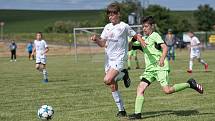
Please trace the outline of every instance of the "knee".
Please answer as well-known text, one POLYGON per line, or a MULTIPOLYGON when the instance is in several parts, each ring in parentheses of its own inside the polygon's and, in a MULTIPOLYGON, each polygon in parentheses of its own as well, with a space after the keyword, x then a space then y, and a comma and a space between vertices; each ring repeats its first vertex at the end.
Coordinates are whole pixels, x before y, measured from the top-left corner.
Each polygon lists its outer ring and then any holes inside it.
POLYGON ((40 66, 35 66, 35 69, 39 70, 40 68, 40 66))
POLYGON ((137 95, 144 95, 145 89, 147 89, 139 85, 137 89, 137 95))
POLYGON ((110 84, 109 87, 110 87, 112 92, 114 92, 118 90, 118 88, 116 84, 110 84))
POLYGON ((166 94, 171 94, 172 92, 173 91, 168 88, 165 89, 163 89, 163 92, 166 94))
POLYGON ((111 85, 112 83, 112 79, 107 77, 104 78, 104 83, 107 85, 111 85))

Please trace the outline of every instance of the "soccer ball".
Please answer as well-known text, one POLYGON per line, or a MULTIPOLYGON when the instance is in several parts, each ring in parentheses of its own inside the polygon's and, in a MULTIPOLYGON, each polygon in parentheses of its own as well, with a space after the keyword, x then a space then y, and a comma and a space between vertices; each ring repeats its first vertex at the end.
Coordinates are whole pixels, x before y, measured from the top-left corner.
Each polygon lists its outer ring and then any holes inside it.
POLYGON ((48 120, 52 119, 54 112, 53 108, 51 106, 47 105, 43 105, 38 109, 38 113, 37 114, 40 119, 45 121, 48 120))

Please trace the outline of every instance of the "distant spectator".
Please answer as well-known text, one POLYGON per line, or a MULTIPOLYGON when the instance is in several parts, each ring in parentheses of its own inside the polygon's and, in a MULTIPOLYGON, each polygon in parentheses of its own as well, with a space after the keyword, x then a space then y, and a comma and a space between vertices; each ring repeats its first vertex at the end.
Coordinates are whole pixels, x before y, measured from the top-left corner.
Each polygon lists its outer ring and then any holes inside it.
POLYGON ((33 47, 33 42, 29 42, 27 45, 27 49, 29 56, 28 55, 29 60, 34 60, 34 55, 32 55, 33 47))
POLYGON ((167 56, 169 61, 172 59, 173 62, 175 59, 175 50, 176 38, 174 34, 172 33, 172 29, 168 29, 168 32, 165 37, 165 41, 168 47, 168 51, 167 56))
POLYGON ((11 61, 16 61, 16 52, 17 46, 14 40, 12 40, 9 46, 11 53, 11 60, 9 61, 13 62, 11 61))

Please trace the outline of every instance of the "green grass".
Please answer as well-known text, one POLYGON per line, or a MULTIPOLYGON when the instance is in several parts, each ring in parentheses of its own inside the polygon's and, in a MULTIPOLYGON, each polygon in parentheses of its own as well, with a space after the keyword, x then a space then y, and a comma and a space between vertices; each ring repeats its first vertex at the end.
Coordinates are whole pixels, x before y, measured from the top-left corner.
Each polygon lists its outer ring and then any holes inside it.
MULTIPOLYGON (((48 63, 47 65, 50 83, 45 84, 41 82, 42 75, 34 69, 34 61, 28 61, 27 57, 18 57, 17 62, 9 62, 9 58, 0 58, 0 96, 0 121, 38 121, 37 114, 37 110, 41 105, 46 104, 51 105, 55 111, 53 121, 127 121, 127 119, 119 119, 115 117, 117 109, 114 103, 109 89, 103 83, 104 70, 103 67, 103 55, 90 56, 86 55, 80 55, 76 64, 74 60, 74 56, 48 56, 48 63), (90 57, 101 59, 98 62, 89 58, 90 57)), ((209 64, 209 72, 205 73, 202 66, 196 62, 194 64, 194 71, 192 76, 205 86, 205 92, 202 96, 190 88, 180 92, 170 95, 165 95, 161 90, 159 83, 153 83, 148 89, 145 94, 145 101, 142 121, 210 121, 214 120, 215 110, 215 101, 214 81, 215 76, 214 72, 215 66, 214 57, 214 50, 205 51, 201 54, 209 64)), ((173 80, 171 84, 184 82, 190 77, 186 72, 188 61, 188 52, 185 50, 180 51, 182 52, 177 51, 177 59, 175 63, 171 64, 171 68, 170 79, 173 80)), ((132 80, 131 88, 126 89, 120 81, 119 86, 124 101, 126 110, 130 115, 134 110, 134 104, 136 92, 136 88, 139 82, 139 76, 143 71, 143 69, 135 70, 134 69, 129 72, 132 80)), ((143 59, 144 58, 140 57, 141 63, 143 59)), ((145 66, 142 62, 141 67, 145 66)))

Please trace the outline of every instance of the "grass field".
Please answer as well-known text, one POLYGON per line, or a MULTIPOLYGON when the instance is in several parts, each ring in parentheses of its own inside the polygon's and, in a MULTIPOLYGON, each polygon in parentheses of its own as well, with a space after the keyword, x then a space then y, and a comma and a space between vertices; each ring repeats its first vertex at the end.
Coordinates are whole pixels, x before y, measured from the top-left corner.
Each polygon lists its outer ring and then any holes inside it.
MULTIPOLYGON (((10 62, 8 58, 0 58, 0 96, 0 121, 38 121, 37 114, 37 110, 41 105, 46 104, 53 106, 55 112, 53 121, 127 121, 127 118, 122 119, 116 118, 117 109, 113 101, 110 91, 103 83, 103 78, 104 74, 103 69, 103 60, 97 61, 90 59, 88 55, 80 55, 76 64, 74 60, 74 56, 49 56, 48 61, 49 83, 45 84, 40 81, 42 77, 34 68, 34 61, 28 61, 27 57, 18 57, 17 62, 10 62)), ((181 52, 177 51, 177 59, 175 63, 171 64, 171 68, 170 79, 178 81, 172 81, 172 84, 176 83, 185 82, 188 78, 193 77, 203 84, 205 89, 205 94, 201 95, 191 89, 189 89, 170 95, 166 95, 162 93, 159 83, 153 83, 148 89, 145 94, 145 101, 142 121, 215 121, 215 107, 215 93, 214 89, 215 75, 214 71, 215 67, 214 54, 214 50, 208 50, 203 52, 202 55, 209 64, 209 72, 204 72, 203 66, 195 62, 193 75, 191 76, 186 73, 188 62, 188 55, 186 50, 182 50, 181 52)), ((130 71, 131 80, 133 80, 130 88, 126 89, 121 81, 120 84, 120 89, 124 100, 127 113, 131 114, 134 110, 134 103, 136 95, 136 88, 139 82, 139 75, 142 73, 143 69, 133 70, 130 71)), ((96 55, 96 58, 102 59, 104 55, 96 55)), ((144 63, 141 63, 141 67, 143 67, 144 63)), ((141 62, 143 59, 141 56, 140 58, 141 62)))

